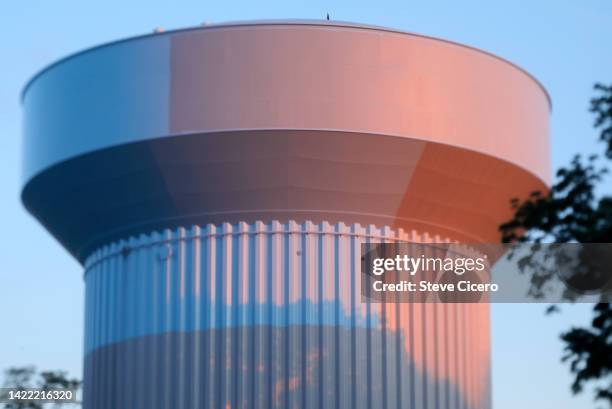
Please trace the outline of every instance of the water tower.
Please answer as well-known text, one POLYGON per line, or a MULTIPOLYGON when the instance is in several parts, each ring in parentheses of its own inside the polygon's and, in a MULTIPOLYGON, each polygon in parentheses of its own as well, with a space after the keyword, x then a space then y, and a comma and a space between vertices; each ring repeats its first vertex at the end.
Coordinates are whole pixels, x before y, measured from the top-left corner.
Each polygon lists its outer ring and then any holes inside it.
POLYGON ((494 55, 456 43, 380 27, 322 21, 262 21, 212 25, 151 34, 105 44, 66 57, 36 74, 23 91, 25 126, 23 204, 84 267, 86 290, 84 408, 412 408, 477 409, 490 407, 489 307, 485 304, 417 304, 361 302, 359 276, 361 243, 384 241, 498 243, 498 224, 510 215, 509 199, 543 188, 549 180, 548 132, 549 100, 542 86, 522 69, 494 55))

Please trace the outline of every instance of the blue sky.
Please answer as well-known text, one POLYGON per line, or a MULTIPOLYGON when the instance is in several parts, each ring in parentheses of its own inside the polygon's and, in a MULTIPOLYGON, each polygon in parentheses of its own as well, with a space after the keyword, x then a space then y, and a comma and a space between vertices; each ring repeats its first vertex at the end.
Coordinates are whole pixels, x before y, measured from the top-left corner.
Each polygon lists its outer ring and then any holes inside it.
MULTIPOLYGON (((553 164, 555 168, 567 162, 575 152, 591 153, 599 147, 587 108, 594 81, 612 82, 612 54, 610 46, 612 35, 612 4, 609 0, 490 1, 357 1, 313 0, 301 2, 275 1, 130 1, 107 0, 102 2, 29 0, 4 2, 0 6, 0 53, 2 64, 0 87, 0 258, 0 314, 2 333, 0 340, 0 369, 11 365, 34 364, 46 369, 63 368, 78 376, 81 372, 84 292, 80 266, 24 211, 19 200, 20 180, 21 118, 19 93, 27 79, 45 65, 67 54, 102 42, 149 32, 155 27, 175 28, 198 25, 202 22, 279 18, 323 18, 328 11, 332 19, 387 26, 458 41, 495 53, 516 63, 535 75, 549 91, 553 100, 552 127, 553 164)), ((572 398, 569 390, 570 376, 559 360, 562 353, 558 334, 571 325, 585 323, 589 317, 589 306, 567 306, 561 315, 546 318, 543 305, 494 305, 493 310, 493 366, 494 408, 499 409, 525 407, 563 409, 593 407, 590 396, 572 398)))

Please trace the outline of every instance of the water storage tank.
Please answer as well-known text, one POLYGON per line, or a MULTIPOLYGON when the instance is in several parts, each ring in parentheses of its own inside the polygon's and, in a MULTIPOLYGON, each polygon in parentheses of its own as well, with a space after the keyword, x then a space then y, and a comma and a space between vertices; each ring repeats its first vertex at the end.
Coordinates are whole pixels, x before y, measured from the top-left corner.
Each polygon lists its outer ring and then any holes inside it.
POLYGON ((509 199, 543 188, 549 180, 548 137, 549 100, 543 88, 523 70, 493 55, 448 41, 382 28, 333 22, 273 21, 213 25, 142 36, 95 47, 60 60, 36 75, 24 89, 25 133, 23 202, 28 209, 84 267, 86 288, 84 407, 92 408, 490 408, 489 310, 487 304, 422 304, 362 302, 360 290, 360 243, 389 241, 497 243, 497 225, 510 215, 509 199))

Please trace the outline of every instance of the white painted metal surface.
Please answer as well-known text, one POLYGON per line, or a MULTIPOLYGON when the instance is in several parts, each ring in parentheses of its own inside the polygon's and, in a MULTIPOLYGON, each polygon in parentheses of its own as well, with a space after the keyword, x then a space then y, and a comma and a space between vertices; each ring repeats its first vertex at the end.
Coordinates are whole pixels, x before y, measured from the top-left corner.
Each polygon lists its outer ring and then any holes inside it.
POLYGON ((360 243, 385 241, 444 242, 438 237, 371 226, 289 222, 194 226, 144 235, 109 245, 94 253, 86 262, 87 305, 85 401, 88 408, 122 407, 132 401, 148 408, 185 408, 189 407, 236 408, 490 408, 488 304, 404 304, 362 303, 360 287, 360 243))

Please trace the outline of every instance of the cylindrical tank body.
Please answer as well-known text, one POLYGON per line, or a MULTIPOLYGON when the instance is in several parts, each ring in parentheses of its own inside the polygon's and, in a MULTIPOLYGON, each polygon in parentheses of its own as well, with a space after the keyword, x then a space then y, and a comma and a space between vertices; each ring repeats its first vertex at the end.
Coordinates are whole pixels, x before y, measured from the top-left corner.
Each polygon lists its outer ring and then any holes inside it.
POLYGON ((484 408, 490 406, 488 309, 486 304, 439 304, 362 303, 360 285, 361 252, 360 243, 425 241, 433 238, 369 226, 286 222, 263 222, 197 226, 144 235, 112 244, 93 253, 86 263, 87 313, 85 378, 88 382, 85 400, 90 407, 165 408, 484 408))
POLYGON ((361 243, 388 241, 487 243, 498 241, 497 225, 510 215, 509 200, 545 188, 548 178, 548 98, 539 84, 525 72, 498 57, 454 43, 391 30, 360 25, 297 21, 238 23, 167 32, 108 44, 65 58, 38 74, 25 88, 25 158, 23 200, 27 208, 86 267, 85 408, 490 408, 489 316, 487 304, 421 304, 364 302, 360 295, 361 243))

